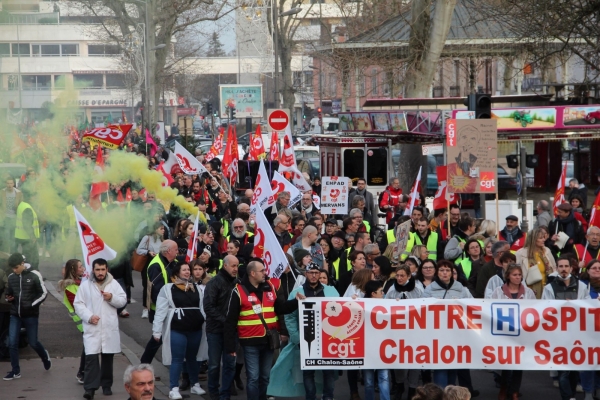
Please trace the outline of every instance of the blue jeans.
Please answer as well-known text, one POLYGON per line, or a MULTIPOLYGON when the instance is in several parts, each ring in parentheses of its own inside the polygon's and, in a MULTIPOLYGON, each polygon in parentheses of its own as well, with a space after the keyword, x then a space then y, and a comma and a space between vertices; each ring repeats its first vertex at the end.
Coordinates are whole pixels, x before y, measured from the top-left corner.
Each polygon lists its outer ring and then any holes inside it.
POLYGON ((38 324, 39 320, 38 317, 30 317, 22 318, 12 315, 10 316, 9 337, 9 348, 12 370, 13 373, 20 373, 19 356, 19 334, 22 326, 25 327, 29 344, 36 352, 42 360, 46 360, 47 355, 44 347, 38 340, 38 324))
POLYGON ((194 331, 183 331, 171 330, 171 336, 170 340, 172 359, 170 369, 170 389, 179 386, 179 380, 185 358, 191 386, 198 382, 198 373, 199 367, 196 358, 200 345, 202 334, 202 330, 194 331))
POLYGON ((579 374, 582 387, 585 393, 594 393, 594 389, 600 388, 600 377, 597 375, 598 371, 580 371, 579 374))
POLYGON ((247 377, 247 385, 246 389, 247 393, 247 400, 267 400, 267 387, 268 387, 274 351, 269 349, 269 345, 265 344, 264 345, 254 346, 244 346, 244 354, 247 377))
POLYGON ((218 395, 220 399, 225 400, 230 399, 230 393, 235 374, 235 357, 223 352, 224 342, 223 333, 207 333, 208 353, 208 374, 207 372, 209 394, 218 395), (221 361, 223 366, 223 375, 221 378, 221 389, 219 392, 219 382, 221 361))
POLYGON ((433 382, 442 388, 444 388, 449 385, 455 385, 456 379, 457 373, 456 375, 456 370, 433 370, 433 382))
POLYGON ((575 397, 576 392, 576 388, 578 380, 578 373, 574 371, 559 371, 559 390, 561 395, 561 399, 568 400, 575 397))
POLYGON ((333 396, 335 383, 335 378, 338 371, 330 370, 314 371, 316 370, 303 370, 303 381, 305 389, 305 400, 316 400, 316 396, 317 392, 315 381, 315 372, 322 372, 323 376, 323 389, 322 400, 333 400, 333 396))
POLYGON ((379 386, 379 395, 380 400, 390 400, 390 395, 389 376, 387 368, 380 370, 363 370, 363 373, 365 385, 365 400, 374 400, 375 396, 375 392, 374 377, 376 372, 379 386))

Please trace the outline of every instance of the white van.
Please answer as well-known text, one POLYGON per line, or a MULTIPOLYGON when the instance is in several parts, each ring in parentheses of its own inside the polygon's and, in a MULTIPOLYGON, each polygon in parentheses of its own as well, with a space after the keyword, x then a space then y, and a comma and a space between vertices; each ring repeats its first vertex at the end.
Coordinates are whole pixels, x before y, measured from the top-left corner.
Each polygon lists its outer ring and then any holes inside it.
MULTIPOLYGON (((339 129, 339 118, 335 117, 323 117, 324 134, 337 133, 339 129)), ((310 122, 308 134, 314 135, 315 134, 321 134, 321 128, 319 125, 319 118, 312 118, 310 122)))

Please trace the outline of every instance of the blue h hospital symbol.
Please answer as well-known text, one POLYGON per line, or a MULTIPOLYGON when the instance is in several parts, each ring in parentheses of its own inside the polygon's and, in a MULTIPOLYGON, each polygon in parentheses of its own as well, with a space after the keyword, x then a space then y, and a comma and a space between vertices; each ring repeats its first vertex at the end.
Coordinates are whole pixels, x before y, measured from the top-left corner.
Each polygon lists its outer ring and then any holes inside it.
POLYGON ((492 317, 491 326, 493 335, 518 336, 520 335, 520 310, 518 304, 510 303, 495 303, 491 305, 492 317))

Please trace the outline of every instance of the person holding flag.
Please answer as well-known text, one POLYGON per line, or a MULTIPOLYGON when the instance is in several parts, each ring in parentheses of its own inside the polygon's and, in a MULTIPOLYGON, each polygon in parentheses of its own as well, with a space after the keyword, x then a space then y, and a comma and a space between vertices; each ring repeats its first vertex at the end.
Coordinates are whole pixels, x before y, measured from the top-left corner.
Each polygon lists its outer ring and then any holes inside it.
POLYGON ((575 253, 574 245, 579 244, 583 244, 585 236, 581 223, 574 217, 573 208, 568 202, 564 202, 556 207, 556 218, 552 220, 548 228, 549 232, 549 237, 545 243, 546 247, 550 248, 555 259, 561 254, 566 253, 575 253))
MULTIPOLYGON (((420 204, 421 177, 422 166, 421 168, 420 166, 418 174, 409 194, 409 200, 408 207, 404 211, 404 215, 411 215, 415 206, 419 206, 420 204)), ((413 219, 413 229, 415 224, 413 219)))

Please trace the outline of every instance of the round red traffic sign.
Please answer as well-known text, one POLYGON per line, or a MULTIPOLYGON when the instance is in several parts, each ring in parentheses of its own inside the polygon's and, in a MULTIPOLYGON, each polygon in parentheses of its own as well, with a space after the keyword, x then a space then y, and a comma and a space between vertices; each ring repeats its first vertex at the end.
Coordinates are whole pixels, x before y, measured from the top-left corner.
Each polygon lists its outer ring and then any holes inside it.
POLYGON ((271 128, 276 131, 282 131, 288 126, 289 122, 289 118, 285 111, 281 110, 275 110, 270 114, 268 119, 268 123, 271 128))

